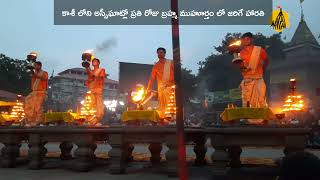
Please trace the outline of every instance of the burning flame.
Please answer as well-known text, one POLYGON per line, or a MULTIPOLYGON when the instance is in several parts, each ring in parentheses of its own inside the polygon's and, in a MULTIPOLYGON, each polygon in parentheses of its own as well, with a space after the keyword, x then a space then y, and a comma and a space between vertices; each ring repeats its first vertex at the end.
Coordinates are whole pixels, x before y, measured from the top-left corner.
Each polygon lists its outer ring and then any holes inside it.
POLYGON ((89 49, 85 51, 84 52, 84 53, 93 54, 93 50, 89 49))
POLYGON ((137 91, 132 92, 132 100, 133 102, 137 102, 142 101, 145 96, 145 91, 143 86, 141 85, 137 87, 136 90, 137 91))
POLYGON ((234 42, 229 45, 230 46, 241 46, 241 40, 238 40, 234 42))
POLYGON ((177 114, 176 113, 176 111, 177 107, 176 109, 175 93, 175 85, 172 85, 170 88, 170 92, 169 101, 166 108, 165 114, 167 117, 167 115, 169 116, 177 114))
POLYGON ((96 110, 94 109, 91 95, 91 91, 88 91, 85 97, 85 99, 82 105, 80 115, 82 116, 86 116, 84 117, 88 118, 92 116, 96 113, 96 110))
POLYGON ((301 95, 294 95, 292 96, 288 96, 286 100, 285 99, 285 104, 282 106, 284 107, 282 111, 284 112, 291 111, 299 111, 303 110, 304 104, 304 102, 301 95))
POLYGON ((290 79, 290 82, 297 81, 295 80, 297 79, 294 78, 290 79))
POLYGON ((32 52, 28 55, 36 56, 36 58, 38 54, 36 52, 32 52))
POLYGON ((22 102, 21 101, 22 95, 17 95, 17 98, 16 103, 13 107, 11 112, 10 115, 11 118, 24 118, 25 116, 25 114, 23 106, 24 106, 22 102))

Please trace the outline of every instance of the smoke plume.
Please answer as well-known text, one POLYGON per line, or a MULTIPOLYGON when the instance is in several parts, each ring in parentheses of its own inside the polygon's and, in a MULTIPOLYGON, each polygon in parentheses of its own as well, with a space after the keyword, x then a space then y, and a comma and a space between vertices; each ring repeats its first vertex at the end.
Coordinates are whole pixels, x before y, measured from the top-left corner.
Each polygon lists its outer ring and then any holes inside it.
POLYGON ((105 52, 110 50, 111 48, 116 46, 117 44, 117 39, 113 37, 105 40, 101 43, 96 46, 95 51, 96 52, 105 52))

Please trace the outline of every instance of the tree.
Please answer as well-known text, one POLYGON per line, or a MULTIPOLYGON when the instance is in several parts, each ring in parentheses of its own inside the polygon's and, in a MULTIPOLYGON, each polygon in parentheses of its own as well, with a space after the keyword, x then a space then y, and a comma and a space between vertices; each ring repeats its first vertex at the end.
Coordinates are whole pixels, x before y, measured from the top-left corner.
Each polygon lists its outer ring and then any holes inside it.
POLYGON ((22 60, 14 59, 11 58, 4 55, 5 54, 0 54, 0 78, 1 90, 4 90, 19 94, 26 95, 30 92, 30 80, 31 82, 30 74, 28 73, 26 68, 27 62, 22 60))
POLYGON ((182 68, 181 77, 182 81, 181 86, 182 84, 182 88, 184 95, 184 102, 188 102, 189 99, 194 96, 196 89, 197 79, 195 75, 191 73, 193 72, 192 71, 185 68, 182 68))

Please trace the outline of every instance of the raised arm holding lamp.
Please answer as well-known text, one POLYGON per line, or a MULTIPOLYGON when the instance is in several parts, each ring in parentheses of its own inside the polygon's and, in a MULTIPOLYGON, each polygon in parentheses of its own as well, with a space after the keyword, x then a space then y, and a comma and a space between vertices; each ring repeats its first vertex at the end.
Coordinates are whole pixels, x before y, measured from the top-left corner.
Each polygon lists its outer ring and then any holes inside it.
POLYGON ((258 108, 267 107, 266 98, 266 85, 263 76, 266 69, 269 64, 269 59, 266 52, 262 47, 253 45, 253 41, 254 39, 252 33, 248 32, 241 36, 241 42, 240 46, 230 47, 229 45, 229 51, 231 50, 232 53, 237 53, 239 56, 235 58, 232 63, 238 65, 242 73, 243 79, 240 85, 242 96, 242 107, 249 107, 258 108))
MULTIPOLYGON (((25 102, 25 108, 24 106, 27 122, 27 126, 34 126, 43 123, 43 105, 47 94, 48 84, 48 74, 47 72, 42 70, 42 63, 39 61, 34 61, 33 66, 33 68, 30 68, 31 76, 32 77, 31 86, 32 92, 26 97, 25 102)), ((30 54, 36 55, 36 53, 32 53, 30 54)))
POLYGON ((100 60, 96 58, 95 59, 93 55, 90 51, 86 51, 86 52, 82 54, 82 61, 83 59, 82 65, 86 70, 86 71, 88 78, 85 84, 87 88, 91 93, 92 100, 93 106, 95 110, 96 111, 94 117, 90 119, 88 123, 92 125, 101 125, 101 121, 104 115, 104 109, 105 107, 104 102, 104 98, 103 94, 105 77, 106 77, 106 73, 104 68, 100 68, 100 60), (90 64, 92 64, 93 68, 93 69, 90 68, 90 64))
POLYGON ((91 91, 92 97, 93 107, 95 108, 96 112, 95 116, 91 121, 90 123, 94 125, 100 125, 102 119, 104 115, 104 109, 105 107, 104 102, 104 98, 103 94, 105 77, 106 77, 105 69, 99 67, 100 63, 100 60, 96 58, 95 57, 92 61, 93 69, 92 71, 89 67, 86 69, 88 76, 87 86, 89 91, 91 91))

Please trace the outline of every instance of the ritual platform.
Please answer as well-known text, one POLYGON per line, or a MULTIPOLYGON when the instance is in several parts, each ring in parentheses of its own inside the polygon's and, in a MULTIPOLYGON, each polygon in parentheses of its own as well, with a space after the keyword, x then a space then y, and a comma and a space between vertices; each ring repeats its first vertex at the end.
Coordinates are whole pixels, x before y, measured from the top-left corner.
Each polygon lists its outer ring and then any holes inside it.
POLYGON ((44 114, 45 118, 44 116, 45 123, 48 123, 60 121, 67 123, 71 123, 76 120, 83 118, 79 114, 75 113, 67 112, 49 112, 51 113, 46 113, 44 114))
POLYGON ((8 121, 12 121, 10 119, 10 115, 2 114, 0 114, 0 122, 2 123, 8 121))
POLYGON ((145 120, 153 122, 159 122, 160 119, 159 114, 156 110, 129 110, 131 111, 127 111, 123 112, 121 119, 123 122, 136 121, 141 121, 145 120))
POLYGON ((247 108, 237 107, 235 108, 226 108, 222 113, 220 116, 224 122, 243 119, 257 119, 272 120, 276 118, 270 108, 247 108))

